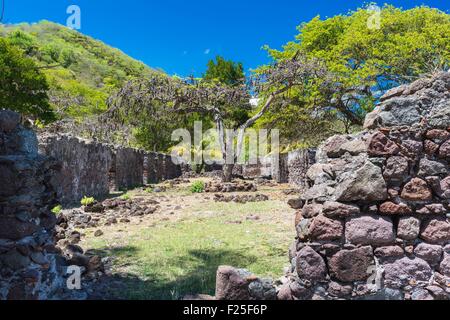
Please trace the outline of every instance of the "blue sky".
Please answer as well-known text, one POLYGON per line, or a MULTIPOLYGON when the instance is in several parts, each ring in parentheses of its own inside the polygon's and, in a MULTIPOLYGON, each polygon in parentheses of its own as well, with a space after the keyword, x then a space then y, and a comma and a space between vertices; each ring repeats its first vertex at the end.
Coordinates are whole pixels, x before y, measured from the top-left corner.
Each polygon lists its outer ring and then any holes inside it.
MULTIPOLYGON (((97 0, 5 0, 6 4, 4 23, 35 22, 44 19, 65 24, 68 16, 66 10, 69 5, 77 5, 81 8, 82 32, 121 50, 152 67, 160 68, 171 74, 178 74, 184 76, 192 74, 201 75, 208 60, 218 55, 244 63, 246 70, 256 67, 269 61, 266 52, 260 48, 266 44, 277 49, 297 34, 296 27, 302 22, 307 21, 317 15, 324 17, 330 16, 363 6, 368 1, 350 0, 341 1, 333 0, 316 0, 312 1, 292 0, 230 0, 226 1, 202 0, 193 1, 173 0, 129 0, 125 1, 97 0)), ((388 3, 406 8, 424 4, 449 12, 450 8, 450 0, 385 0, 377 3, 388 3)))

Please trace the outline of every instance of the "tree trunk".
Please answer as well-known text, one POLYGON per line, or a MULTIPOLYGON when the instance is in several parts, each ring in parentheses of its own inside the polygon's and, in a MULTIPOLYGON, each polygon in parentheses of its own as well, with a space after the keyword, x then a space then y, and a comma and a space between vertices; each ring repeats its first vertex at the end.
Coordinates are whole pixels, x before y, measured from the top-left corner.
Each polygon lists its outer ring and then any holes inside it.
POLYGON ((222 181, 225 182, 231 182, 232 180, 233 174, 234 164, 224 164, 223 167, 223 174, 222 181))

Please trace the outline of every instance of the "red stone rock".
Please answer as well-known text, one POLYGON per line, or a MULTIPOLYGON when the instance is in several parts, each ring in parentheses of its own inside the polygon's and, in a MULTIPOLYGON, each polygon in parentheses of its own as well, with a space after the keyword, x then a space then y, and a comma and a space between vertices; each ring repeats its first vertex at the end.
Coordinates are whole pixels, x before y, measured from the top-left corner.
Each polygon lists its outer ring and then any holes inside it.
POLYGON ((440 188, 442 192, 442 196, 447 199, 450 199, 450 176, 449 176, 445 178, 440 182, 440 188))
POLYGON ((12 217, 0 217, 0 239, 20 240, 20 239, 31 235, 38 230, 38 226, 36 224, 29 222, 23 222, 16 219, 12 217))
POLYGON ((425 222, 422 228, 420 236, 422 239, 432 244, 441 244, 450 241, 450 224, 447 219, 443 217, 432 219, 425 222))
POLYGON ((396 257, 400 257, 404 255, 404 251, 401 247, 397 246, 388 246, 384 247, 380 247, 375 249, 375 255, 380 258, 387 258, 396 257))
POLYGON ((433 245, 425 243, 419 243, 414 250, 414 254, 418 257, 426 261, 431 265, 435 265, 439 263, 441 259, 443 252, 443 248, 439 245, 433 245))
POLYGON ((325 280, 327 273, 327 268, 325 262, 321 256, 315 251, 310 247, 308 246, 299 251, 296 261, 296 265, 298 276, 302 279, 313 281, 320 281, 325 280))
POLYGON ((442 144, 439 150, 439 156, 440 158, 450 160, 450 140, 449 140, 442 144))
POLYGON ((323 213, 326 217, 333 218, 344 218, 352 215, 356 215, 360 213, 360 208, 356 205, 350 205, 337 202, 328 201, 324 203, 323 209, 323 213))
POLYGON ((309 238, 312 240, 331 241, 335 240, 339 240, 342 238, 344 231, 344 225, 342 221, 338 220, 330 219, 324 216, 320 215, 314 219, 309 228, 309 238))
POLYGON ((389 156, 397 154, 400 150, 399 146, 382 133, 377 131, 370 139, 368 145, 368 152, 370 156, 389 156))
POLYGON ((371 246, 367 246, 351 250, 342 250, 333 256, 328 260, 331 276, 336 279, 345 282, 349 282, 366 280, 371 275, 368 271, 370 266, 374 264, 373 252, 371 246))
POLYGON ((391 202, 386 202, 380 205, 380 212, 381 214, 392 215, 401 215, 408 214, 412 213, 412 212, 411 208, 407 205, 402 203, 403 204, 398 204, 391 202))
POLYGON ((424 145, 425 153, 432 156, 433 155, 439 150, 439 145, 430 140, 425 140, 424 145))
POLYGON ((302 210, 298 210, 297 212, 296 210, 295 219, 295 227, 297 227, 297 226, 303 218, 302 214, 302 210))
POLYGON ((432 198, 432 194, 431 190, 428 185, 425 181, 419 178, 413 178, 412 180, 405 185, 401 194, 401 197, 406 200, 415 201, 430 201, 432 198))
POLYGON ((393 244, 395 240, 395 235, 392 221, 389 217, 371 216, 356 217, 347 221, 345 227, 345 237, 348 243, 359 245, 366 245, 383 246, 393 244))
POLYGON ((440 265, 439 270, 441 274, 447 277, 450 277, 450 255, 448 254, 446 254, 440 265))
POLYGON ((433 140, 440 141, 444 141, 450 138, 450 133, 444 130, 434 129, 430 130, 426 133, 426 138, 433 140))
POLYGON ((322 211, 322 205, 313 203, 314 204, 308 204, 304 206, 302 210, 303 216, 303 217, 307 218, 311 218, 319 215, 322 211))
POLYGON ((217 300, 249 300, 250 298, 249 292, 248 288, 250 281, 248 281, 245 274, 241 274, 238 270, 232 267, 228 266, 220 266, 218 269, 216 279, 216 295, 217 300))
POLYGON ((429 266, 427 262, 419 258, 413 258, 406 257, 384 265, 385 273, 385 284, 389 286, 399 287, 411 284, 412 283, 423 282, 427 283, 431 278, 433 274, 431 267, 429 266))

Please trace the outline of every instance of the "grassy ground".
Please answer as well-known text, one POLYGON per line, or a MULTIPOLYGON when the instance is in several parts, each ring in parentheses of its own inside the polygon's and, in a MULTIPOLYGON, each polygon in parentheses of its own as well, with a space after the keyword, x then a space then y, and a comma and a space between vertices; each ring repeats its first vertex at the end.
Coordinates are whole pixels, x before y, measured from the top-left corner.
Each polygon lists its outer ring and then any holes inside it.
POLYGON ((161 202, 162 209, 160 213, 133 221, 129 224, 102 228, 104 235, 98 238, 92 236, 93 230, 88 230, 82 245, 85 249, 95 250, 114 259, 113 268, 114 279, 113 284, 108 286, 108 296, 123 299, 178 299, 187 294, 204 293, 214 295, 215 279, 217 267, 221 265, 230 265, 241 268, 246 268, 260 276, 277 278, 283 274, 283 268, 288 264, 287 249, 294 237, 293 222, 293 211, 287 206, 286 201, 279 188, 265 188, 258 192, 269 195, 271 201, 243 204, 214 202, 211 194, 193 195, 187 192, 188 186, 182 186, 159 195, 134 192, 131 197, 152 197, 161 202), (177 206, 181 206, 182 210, 173 210, 177 206))

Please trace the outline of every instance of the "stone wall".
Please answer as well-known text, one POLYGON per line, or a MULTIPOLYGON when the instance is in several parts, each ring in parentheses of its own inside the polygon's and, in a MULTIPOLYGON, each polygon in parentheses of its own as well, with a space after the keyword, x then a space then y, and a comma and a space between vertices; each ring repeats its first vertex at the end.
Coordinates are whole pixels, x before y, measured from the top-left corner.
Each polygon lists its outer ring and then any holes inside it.
POLYGON ((148 153, 144 156, 146 160, 144 164, 146 165, 147 178, 148 179, 144 182, 148 184, 153 184, 158 182, 157 174, 158 164, 157 157, 157 153, 152 152, 148 153))
POLYGON ((114 149, 115 157, 115 184, 116 190, 126 190, 135 188, 143 185, 144 169, 144 152, 140 150, 130 148, 118 147, 114 149))
POLYGON ((173 159, 171 155, 165 155, 165 179, 168 180, 174 179, 181 176, 182 174, 181 165, 177 162, 181 162, 181 160, 177 160, 175 164, 173 159))
POLYGON ((58 201, 64 205, 78 204, 83 196, 100 197, 107 195, 110 189, 109 180, 109 174, 113 161, 113 153, 110 147, 103 144, 66 135, 39 134, 39 151, 43 154, 58 160, 60 168, 51 178, 51 182, 56 188, 58 201))
POLYGON ((301 196, 303 207, 297 212, 295 224, 297 232, 297 239, 290 249, 291 269, 284 284, 278 292, 278 299, 406 299, 419 300, 450 299, 450 74, 444 71, 430 79, 424 79, 388 92, 374 112, 368 115, 366 121, 367 131, 358 134, 335 136, 326 141, 318 151, 317 156, 318 163, 311 167, 307 175, 313 186, 301 196))
POLYGON ((290 271, 277 283, 266 283, 261 287, 261 280, 251 274, 228 267, 219 268, 217 278, 216 299, 272 299, 271 295, 255 294, 251 284, 257 283, 257 292, 272 292, 272 287, 277 287, 277 300, 325 300, 348 299, 389 300, 450 300, 450 72, 441 72, 428 79, 421 79, 409 85, 393 89, 383 96, 375 111, 367 116, 365 124, 366 131, 352 135, 342 135, 331 137, 317 151, 316 162, 306 173, 309 187, 298 199, 292 199, 288 202, 296 210, 295 225, 297 236, 289 251, 290 271))
MULTIPOLYGON (((315 163, 316 149, 300 149, 288 153, 287 158, 287 170, 288 177, 287 179, 290 184, 298 186, 305 189, 308 185, 307 172, 311 166, 315 163)), ((286 178, 283 179, 286 180, 286 178)))
POLYGON ((77 205, 84 196, 102 198, 108 195, 110 191, 126 190, 141 186, 145 183, 151 184, 181 176, 181 166, 173 163, 170 156, 157 153, 147 153, 141 150, 108 145, 67 135, 41 133, 39 137, 39 149, 41 153, 57 160, 60 168, 51 178, 51 182, 56 188, 58 202, 64 206, 77 205))
POLYGON ((258 160, 258 164, 248 164, 239 166, 241 169, 240 175, 241 175, 247 178, 270 177, 275 181, 279 183, 288 183, 298 187, 304 188, 307 187, 307 178, 306 174, 310 166, 315 163, 315 149, 300 149, 287 153, 280 154, 278 157, 271 155, 258 160))
POLYGON ((51 212, 56 194, 50 182, 57 168, 55 162, 48 158, 38 154, 38 144, 36 136, 33 131, 25 128, 20 123, 20 117, 17 113, 0 110, 0 257, 0 300, 9 299, 15 300, 30 299, 46 299, 61 285, 62 281, 55 254, 56 250, 53 240, 53 230, 56 223, 56 216, 51 212))

